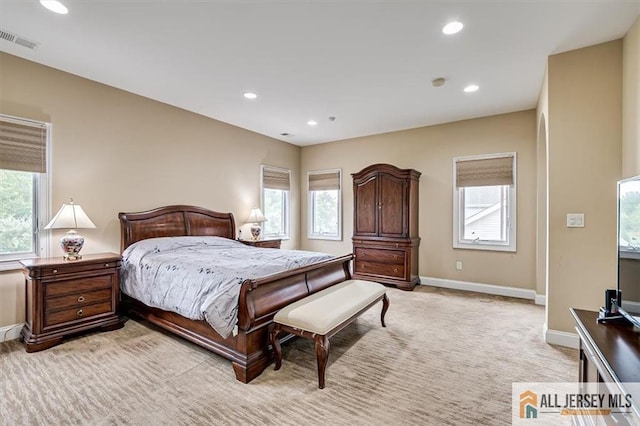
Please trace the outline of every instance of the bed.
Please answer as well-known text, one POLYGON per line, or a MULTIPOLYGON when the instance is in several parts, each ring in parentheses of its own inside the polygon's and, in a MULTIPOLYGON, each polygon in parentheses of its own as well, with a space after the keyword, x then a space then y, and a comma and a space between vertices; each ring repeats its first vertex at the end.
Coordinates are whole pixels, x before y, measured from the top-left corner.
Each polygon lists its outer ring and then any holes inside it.
MULTIPOLYGON (((259 278, 247 279, 240 284, 237 309, 237 321, 235 332, 225 337, 215 331, 207 321, 190 319, 174 312, 153 307, 123 293, 121 307, 124 315, 143 319, 230 360, 237 380, 247 383, 259 375, 273 361, 273 351, 268 342, 269 327, 275 314, 281 308, 308 295, 351 278, 349 264, 354 256, 346 255, 259 278)), ((192 236, 214 236, 234 240, 236 230, 232 213, 222 213, 195 206, 173 205, 142 212, 119 213, 121 229, 121 248, 123 252, 134 243, 152 238, 192 236)), ((286 335, 282 341, 292 337, 286 335)), ((253 249, 251 250, 275 250, 271 249, 253 249)))

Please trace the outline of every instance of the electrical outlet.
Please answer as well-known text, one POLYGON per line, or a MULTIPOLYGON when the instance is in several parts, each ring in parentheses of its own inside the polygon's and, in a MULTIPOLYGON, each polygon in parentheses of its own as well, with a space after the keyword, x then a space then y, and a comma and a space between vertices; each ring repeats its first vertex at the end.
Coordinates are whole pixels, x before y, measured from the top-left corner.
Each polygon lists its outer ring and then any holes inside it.
POLYGON ((463 268, 463 266, 462 261, 456 261, 456 270, 462 270, 463 268))

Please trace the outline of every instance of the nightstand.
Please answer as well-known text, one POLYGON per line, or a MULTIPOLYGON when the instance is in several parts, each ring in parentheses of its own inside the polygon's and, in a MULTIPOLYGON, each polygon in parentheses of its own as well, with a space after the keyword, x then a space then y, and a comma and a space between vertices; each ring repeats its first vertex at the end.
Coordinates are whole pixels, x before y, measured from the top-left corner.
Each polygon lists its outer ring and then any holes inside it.
POLYGON ((282 239, 266 239, 264 240, 238 240, 246 245, 262 248, 273 248, 280 249, 282 239))
POLYGON ((63 337, 92 329, 113 330, 123 327, 123 323, 118 314, 119 292, 119 271, 121 264, 121 256, 113 253, 83 255, 79 260, 65 260, 61 257, 21 260, 25 277, 26 323, 21 332, 27 352, 34 352, 46 349, 61 342, 63 337))

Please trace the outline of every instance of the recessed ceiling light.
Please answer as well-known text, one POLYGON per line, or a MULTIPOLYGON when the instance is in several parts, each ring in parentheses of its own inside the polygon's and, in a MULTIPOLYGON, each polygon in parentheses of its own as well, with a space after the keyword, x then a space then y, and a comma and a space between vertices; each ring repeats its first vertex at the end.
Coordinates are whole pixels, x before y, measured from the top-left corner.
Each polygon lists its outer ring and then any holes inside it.
POLYGON ((442 32, 447 35, 451 35, 457 33, 462 30, 464 26, 461 22, 455 21, 454 21, 447 24, 443 27, 442 32))
POLYGON ((464 92, 470 93, 473 92, 477 91, 479 88, 479 86, 474 84, 470 84, 464 88, 464 92))
POLYGON ((246 92, 242 95, 246 98, 249 99, 256 99, 257 97, 258 96, 254 93, 250 92, 246 92))
POLYGON ((313 126, 317 125, 318 124, 317 121, 313 120, 309 120, 307 123, 308 125, 313 126))
POLYGON ((56 0, 40 0, 41 5, 53 12, 60 14, 66 14, 68 13, 68 9, 63 4, 56 0))

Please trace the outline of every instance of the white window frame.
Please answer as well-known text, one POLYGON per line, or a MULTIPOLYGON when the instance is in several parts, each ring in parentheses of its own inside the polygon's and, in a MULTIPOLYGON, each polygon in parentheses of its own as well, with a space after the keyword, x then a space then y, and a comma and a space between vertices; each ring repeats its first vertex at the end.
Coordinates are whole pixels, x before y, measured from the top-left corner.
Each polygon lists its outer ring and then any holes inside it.
MULTIPOLYGON (((281 220, 283 221, 282 228, 285 232, 278 234, 273 233, 271 234, 266 234, 264 224, 262 224, 262 238, 267 239, 271 238, 275 239, 290 240, 290 221, 291 189, 288 190, 280 190, 283 192, 284 214, 281 220)), ((266 215, 264 200, 264 195, 265 191, 264 184, 264 169, 269 169, 287 173, 289 176, 289 182, 291 186, 291 170, 267 165, 261 165, 260 181, 261 189, 260 193, 261 195, 261 211, 266 215)))
POLYGON ((453 248, 460 249, 489 250, 496 251, 516 252, 517 208, 517 164, 515 151, 506 153, 460 157, 453 158, 453 248), (513 165, 513 184, 506 187, 508 190, 507 198, 508 202, 507 215, 507 241, 503 243, 494 241, 464 239, 464 188, 458 188, 456 182, 456 170, 458 161, 471 160, 477 160, 497 158, 504 158, 506 157, 512 157, 513 165))
POLYGON ((44 126, 46 130, 46 173, 33 173, 34 177, 34 216, 34 250, 29 253, 20 253, 0 255, 0 271, 18 270, 22 268, 18 260, 42 257, 48 257, 50 252, 51 231, 43 229, 49 221, 51 201, 50 197, 51 191, 51 180, 49 176, 51 168, 51 123, 37 121, 1 114, 0 119, 6 121, 24 125, 33 125, 44 126))
POLYGON ((308 239, 339 241, 342 241, 342 169, 327 169, 323 170, 311 171, 307 173, 307 197, 308 201, 307 228, 307 235, 308 239), (338 172, 340 185, 338 190, 337 203, 337 222, 338 227, 337 234, 319 233, 314 233, 315 213, 315 205, 314 200, 316 191, 309 190, 309 186, 310 176, 316 174, 333 173, 338 172))

